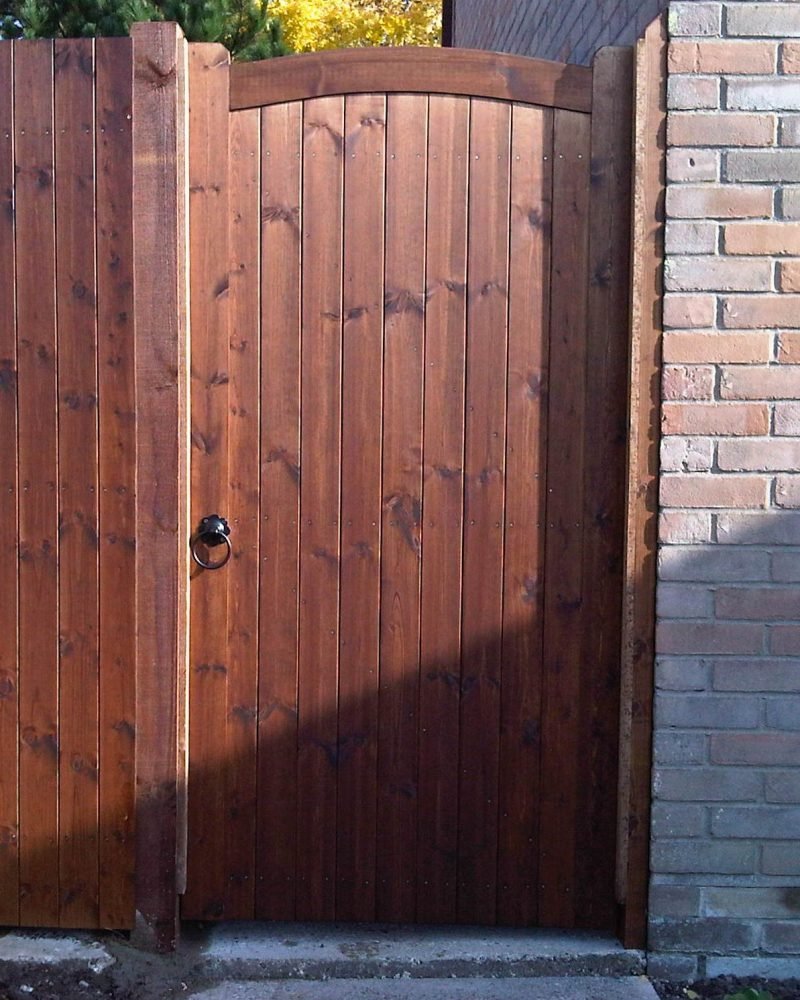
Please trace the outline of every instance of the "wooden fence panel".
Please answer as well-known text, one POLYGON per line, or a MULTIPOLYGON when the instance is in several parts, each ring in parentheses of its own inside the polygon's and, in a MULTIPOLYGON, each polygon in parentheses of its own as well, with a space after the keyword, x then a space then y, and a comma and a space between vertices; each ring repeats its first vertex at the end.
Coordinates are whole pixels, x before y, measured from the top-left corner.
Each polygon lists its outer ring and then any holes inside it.
POLYGON ((135 667, 135 477, 133 351, 131 99, 131 41, 115 39, 0 43, 0 187, 10 195, 0 222, 0 415, 11 475, 6 486, 19 533, 18 557, 0 571, 0 603, 4 626, 0 665, 0 745, 5 763, 0 789, 0 874, 4 923, 34 926, 129 928, 133 923, 135 667))

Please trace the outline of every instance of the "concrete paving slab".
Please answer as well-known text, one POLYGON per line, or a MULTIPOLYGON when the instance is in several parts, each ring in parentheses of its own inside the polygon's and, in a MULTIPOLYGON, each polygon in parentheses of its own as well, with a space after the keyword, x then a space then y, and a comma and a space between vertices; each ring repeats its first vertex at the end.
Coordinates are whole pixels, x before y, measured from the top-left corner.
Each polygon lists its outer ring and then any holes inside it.
POLYGON ((658 1000, 651 983, 643 977, 608 978, 604 977, 540 977, 533 979, 472 979, 464 981, 419 979, 408 979, 380 981, 346 980, 308 983, 298 982, 255 982, 227 981, 200 992, 187 994, 195 1000, 658 1000))
POLYGON ((196 949, 195 972, 242 979, 359 979, 410 976, 414 978, 572 975, 629 976, 644 973, 644 955, 640 952, 625 950, 615 939, 597 933, 460 927, 411 927, 379 925, 332 925, 231 922, 199 929, 193 942, 185 939, 186 945, 196 949))
POLYGON ((115 960, 99 942, 94 941, 90 942, 55 932, 49 933, 11 932, 0 937, 0 964, 7 962, 18 964, 46 965, 51 966, 69 964, 84 965, 95 972, 100 972, 112 965, 115 960))

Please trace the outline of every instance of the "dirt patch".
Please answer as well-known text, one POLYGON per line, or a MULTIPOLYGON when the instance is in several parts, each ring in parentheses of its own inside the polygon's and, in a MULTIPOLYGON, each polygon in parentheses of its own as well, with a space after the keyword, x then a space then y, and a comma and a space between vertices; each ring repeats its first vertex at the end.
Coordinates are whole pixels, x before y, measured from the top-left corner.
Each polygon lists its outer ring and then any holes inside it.
POLYGON ((114 998, 118 1000, 134 1000, 135 994, 129 990, 119 990, 108 972, 95 973, 90 970, 83 972, 68 971, 57 968, 28 967, 21 965, 12 972, 6 971, 0 978, 0 1000, 97 1000, 101 998, 114 998))
POLYGON ((690 983, 682 983, 653 980, 653 985, 661 1000, 724 1000, 725 996, 733 995, 747 988, 752 988, 771 993, 774 1000, 800 1000, 800 979, 784 980, 772 980, 749 978, 745 979, 727 976, 721 976, 690 983))

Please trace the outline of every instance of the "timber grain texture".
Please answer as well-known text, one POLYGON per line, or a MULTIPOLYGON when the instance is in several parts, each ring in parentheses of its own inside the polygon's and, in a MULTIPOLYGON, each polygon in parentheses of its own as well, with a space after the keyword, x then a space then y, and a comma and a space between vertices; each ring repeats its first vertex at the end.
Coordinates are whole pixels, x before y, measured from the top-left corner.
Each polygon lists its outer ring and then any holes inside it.
POLYGON ((134 920, 134 768, 136 639, 134 349, 131 118, 132 44, 126 39, 3 42, 0 46, 0 187, 5 194, 0 221, 0 413, 4 445, 3 493, 18 540, 0 568, 0 754, 0 918, 5 925, 130 928, 134 920))
POLYGON ((185 211, 186 183, 185 115, 186 47, 176 25, 142 24, 133 26, 134 286, 136 293, 136 441, 137 445, 136 554, 137 618, 136 675, 137 740, 136 745, 136 840, 135 903, 141 926, 151 944, 168 949, 176 939, 179 835, 178 824, 178 727, 181 680, 181 608, 186 576, 187 525, 183 508, 187 487, 185 476, 186 331, 185 264, 187 257, 185 211))
MULTIPOLYGON (((593 99, 613 107, 617 88, 631 87, 627 53, 607 51, 592 71, 472 54, 403 52, 357 52, 287 58, 277 76, 271 66, 231 66, 228 125, 219 113, 220 94, 207 101, 189 164, 196 231, 192 278, 193 465, 195 513, 233 512, 235 556, 228 571, 192 579, 189 884, 182 911, 189 918, 429 922, 615 928, 614 885, 618 720, 625 455, 629 190, 625 99, 615 112, 589 114, 593 99), (219 816, 237 825, 242 837, 228 837, 219 816), (254 455, 253 422, 260 422, 260 458, 254 455), (217 160, 229 145, 229 170, 217 160)), ((203 88, 223 69, 207 64, 203 88)))
POLYGON ((337 52, 308 53, 272 61, 234 64, 231 70, 231 111, 326 95, 386 92, 463 95, 563 108, 587 113, 591 111, 592 75, 588 68, 481 51, 403 47, 394 49, 368 48, 337 52))
MULTIPOLYGON (((619 673, 625 514, 629 172, 630 56, 607 49, 591 70, 486 53, 411 50, 296 56, 268 65, 233 66, 219 45, 188 45, 175 25, 138 24, 129 38, 0 44, 0 415, 10 443, 0 480, 19 542, 0 566, 0 920, 8 925, 139 928, 155 947, 175 944, 179 917, 613 927, 623 901, 628 943, 641 941, 647 734, 647 683, 619 673), (204 514, 228 516, 235 550, 225 571, 190 569, 188 539, 204 514), (620 778, 633 836, 616 829, 620 688, 634 747, 620 778)), ((648 462, 644 363, 638 378, 636 461, 648 462)), ((628 595, 627 644, 644 637, 651 619, 628 595)), ((629 530, 646 533, 651 511, 630 503, 629 530)))
POLYGON ((630 430, 625 536, 626 540, 622 664, 620 800, 617 875, 619 899, 624 903, 623 941, 627 947, 645 947, 650 835, 650 798, 656 571, 658 492, 664 233, 664 205, 666 181, 666 23, 662 17, 650 24, 644 38, 637 43, 635 54, 634 161, 632 201, 632 270, 630 312, 629 426, 630 430))

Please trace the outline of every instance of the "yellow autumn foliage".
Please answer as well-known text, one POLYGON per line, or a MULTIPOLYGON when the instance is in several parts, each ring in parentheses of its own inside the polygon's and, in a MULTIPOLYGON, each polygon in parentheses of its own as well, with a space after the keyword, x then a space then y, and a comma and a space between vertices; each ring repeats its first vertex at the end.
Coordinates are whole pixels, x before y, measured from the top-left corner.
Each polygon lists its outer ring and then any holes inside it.
POLYGON ((337 48, 388 45, 411 45, 434 46, 441 43, 442 0, 273 0, 269 6, 270 13, 280 18, 286 43, 295 53, 337 48))

